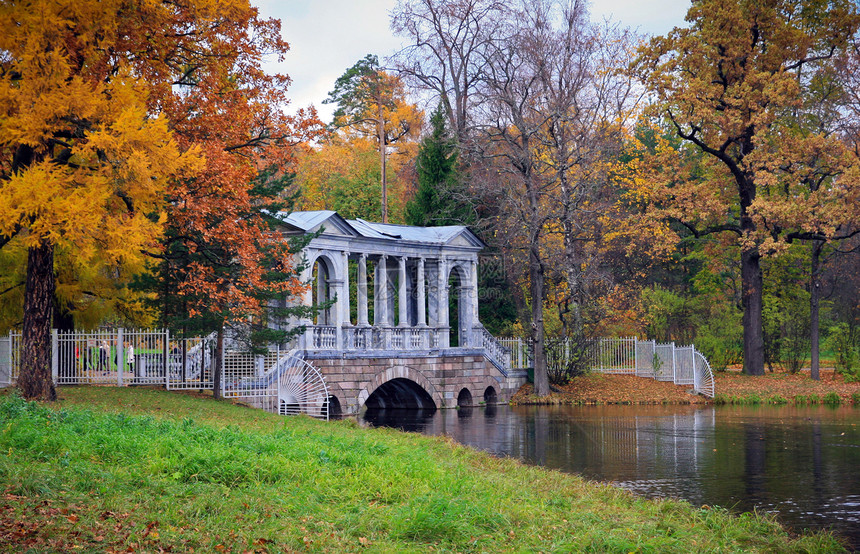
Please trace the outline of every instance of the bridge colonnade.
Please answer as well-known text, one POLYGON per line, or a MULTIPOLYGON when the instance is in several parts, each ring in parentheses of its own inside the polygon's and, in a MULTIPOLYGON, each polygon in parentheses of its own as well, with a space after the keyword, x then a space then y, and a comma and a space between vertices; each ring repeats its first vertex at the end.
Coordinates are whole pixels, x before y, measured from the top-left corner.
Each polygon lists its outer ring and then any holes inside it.
MULTIPOLYGON (((407 330, 410 337, 419 337, 423 349, 473 346, 472 331, 478 324, 477 261, 461 258, 414 256, 393 256, 379 252, 333 252, 325 250, 306 249, 307 263, 301 279, 314 284, 305 292, 304 305, 321 305, 330 301, 332 306, 319 312, 317 319, 303 318, 294 322, 307 328, 300 349, 342 349, 367 348, 372 328, 380 337, 387 334, 399 341, 407 330), (449 298, 452 293, 457 298, 456 313, 450 314, 449 298)), ((414 340, 403 348, 419 346, 414 340)))
POLYGON ((303 306, 325 306, 315 314, 288 322, 289 327, 301 326, 305 329, 291 347, 318 369, 333 389, 333 400, 350 414, 367 405, 395 407, 418 404, 424 407, 451 407, 470 402, 506 401, 524 380, 524 375, 510 375, 510 353, 479 323, 478 254, 486 245, 465 226, 423 227, 374 223, 359 219, 345 220, 333 211, 280 213, 285 238, 297 234, 312 235, 304 249, 296 256, 303 281, 309 284, 300 301, 303 306))
POLYGON ((285 222, 296 228, 295 232, 318 233, 301 253, 302 279, 310 285, 300 301, 305 306, 330 304, 313 318, 307 317, 289 322, 306 328, 297 345, 300 350, 390 350, 438 349, 479 346, 474 329, 481 327, 478 315, 478 253, 486 245, 465 226, 421 227, 372 223, 361 220, 344 220, 333 211, 286 213, 285 222), (452 296, 457 299, 452 311, 448 305, 452 296))

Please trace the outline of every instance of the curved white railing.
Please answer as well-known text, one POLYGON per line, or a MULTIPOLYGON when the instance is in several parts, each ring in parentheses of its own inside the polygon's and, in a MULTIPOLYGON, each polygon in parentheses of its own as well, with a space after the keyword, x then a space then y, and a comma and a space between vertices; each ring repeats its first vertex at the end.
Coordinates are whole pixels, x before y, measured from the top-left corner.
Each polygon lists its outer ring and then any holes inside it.
POLYGON ((701 353, 696 350, 695 355, 694 389, 700 394, 709 398, 713 398, 715 394, 715 383, 714 376, 708 361, 701 353))
MULTIPOLYGON (((269 352, 276 358, 269 366, 256 371, 232 372, 225 368, 222 390, 223 397, 257 399, 268 406, 270 410, 283 415, 292 415, 303 413, 317 418, 328 419, 328 391, 324 378, 317 369, 299 356, 296 349, 281 353, 269 352)), ((271 356, 265 357, 257 356, 257 360, 271 359, 271 356)))

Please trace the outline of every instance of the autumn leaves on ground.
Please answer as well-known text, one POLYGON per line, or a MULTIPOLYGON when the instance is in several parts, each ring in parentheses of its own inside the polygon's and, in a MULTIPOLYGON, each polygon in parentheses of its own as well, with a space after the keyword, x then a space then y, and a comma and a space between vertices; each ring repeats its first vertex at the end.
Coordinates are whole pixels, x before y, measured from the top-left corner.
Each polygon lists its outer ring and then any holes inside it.
POLYGON ((7 552, 361 552, 549 552, 675 552, 706 551, 829 552, 843 549, 830 534, 792 537, 768 516, 750 513, 735 517, 722 508, 695 507, 678 500, 645 500, 621 489, 478 452, 446 439, 384 429, 361 429, 351 421, 323 422, 303 417, 287 418, 209 398, 147 388, 63 387, 57 405, 29 403, 7 393, 0 401, 0 495, 0 550, 7 552))
MULTIPOLYGON (((514 404, 698 404, 710 402, 704 397, 692 394, 689 386, 680 386, 667 382, 627 375, 608 375, 595 373, 574 378, 566 385, 553 387, 553 393, 545 398, 534 397, 532 385, 525 385, 513 398, 514 404)), ((822 371, 820 382, 811 380, 808 372, 796 373, 776 372, 757 377, 747 376, 737 371, 728 371, 715 373, 716 402, 755 403, 794 403, 796 398, 804 403, 822 403, 830 392, 838 395, 840 404, 860 404, 860 381, 848 382, 843 376, 832 371, 822 371)))

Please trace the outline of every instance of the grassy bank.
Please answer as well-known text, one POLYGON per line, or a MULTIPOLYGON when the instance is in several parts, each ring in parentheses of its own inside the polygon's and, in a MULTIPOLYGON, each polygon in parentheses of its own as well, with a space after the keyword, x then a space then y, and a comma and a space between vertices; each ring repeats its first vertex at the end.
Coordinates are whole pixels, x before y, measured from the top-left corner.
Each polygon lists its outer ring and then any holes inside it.
POLYGON ((684 502, 643 500, 619 489, 485 455, 446 440, 382 429, 361 429, 350 421, 321 423, 304 417, 284 418, 210 399, 146 389, 85 387, 59 389, 63 401, 49 408, 8 396, 0 401, 0 476, 4 491, 0 521, 0 548, 5 551, 219 551, 234 552, 327 551, 331 552, 524 551, 692 552, 698 551, 839 551, 841 546, 828 534, 793 538, 767 517, 749 514, 736 517, 719 508, 695 508, 684 502))

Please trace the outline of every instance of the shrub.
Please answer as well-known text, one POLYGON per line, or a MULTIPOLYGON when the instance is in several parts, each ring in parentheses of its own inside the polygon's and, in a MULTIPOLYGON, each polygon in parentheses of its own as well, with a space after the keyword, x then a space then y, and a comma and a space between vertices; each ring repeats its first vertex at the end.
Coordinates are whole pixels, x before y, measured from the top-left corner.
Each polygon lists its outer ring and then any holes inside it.
POLYGON ((714 396, 713 401, 714 405, 724 405, 731 404, 731 398, 727 395, 719 393, 714 396))
POLYGON ((783 405, 788 403, 788 400, 784 397, 780 395, 773 395, 768 399, 768 403, 778 405, 783 405))
POLYGON ((835 353, 835 370, 845 376, 846 381, 851 382, 860 379, 860 354, 857 343, 857 334, 856 330, 852 330, 846 323, 842 322, 829 328, 829 334, 826 344, 829 349, 835 353))
POLYGON ((760 396, 755 394, 754 394, 746 396, 743 400, 744 405, 745 404, 754 405, 758 405, 762 403, 762 400, 760 396))
POLYGON ((855 406, 860 406, 860 393, 853 393, 852 396, 852 401, 855 406))
POLYGON ((808 403, 808 398, 804 395, 796 395, 794 398, 794 404, 797 405, 804 405, 808 403))
POLYGON ((714 371, 725 371, 728 366, 741 363, 743 359, 743 345, 742 338, 743 332, 741 316, 733 312, 727 312, 715 317, 707 317, 705 323, 699 326, 695 340, 696 347, 703 353, 714 371))
POLYGON ((816 405, 821 403, 821 398, 819 395, 815 394, 810 394, 808 397, 808 404, 812 405, 816 405))
POLYGON ((545 344, 545 350, 549 383, 556 385, 565 385, 573 378, 590 372, 590 363, 589 351, 595 341, 582 336, 571 336, 573 337, 546 339, 545 344))
POLYGON ((837 406, 841 404, 841 397, 835 392, 829 392, 824 396, 823 401, 824 404, 832 406, 837 406))

